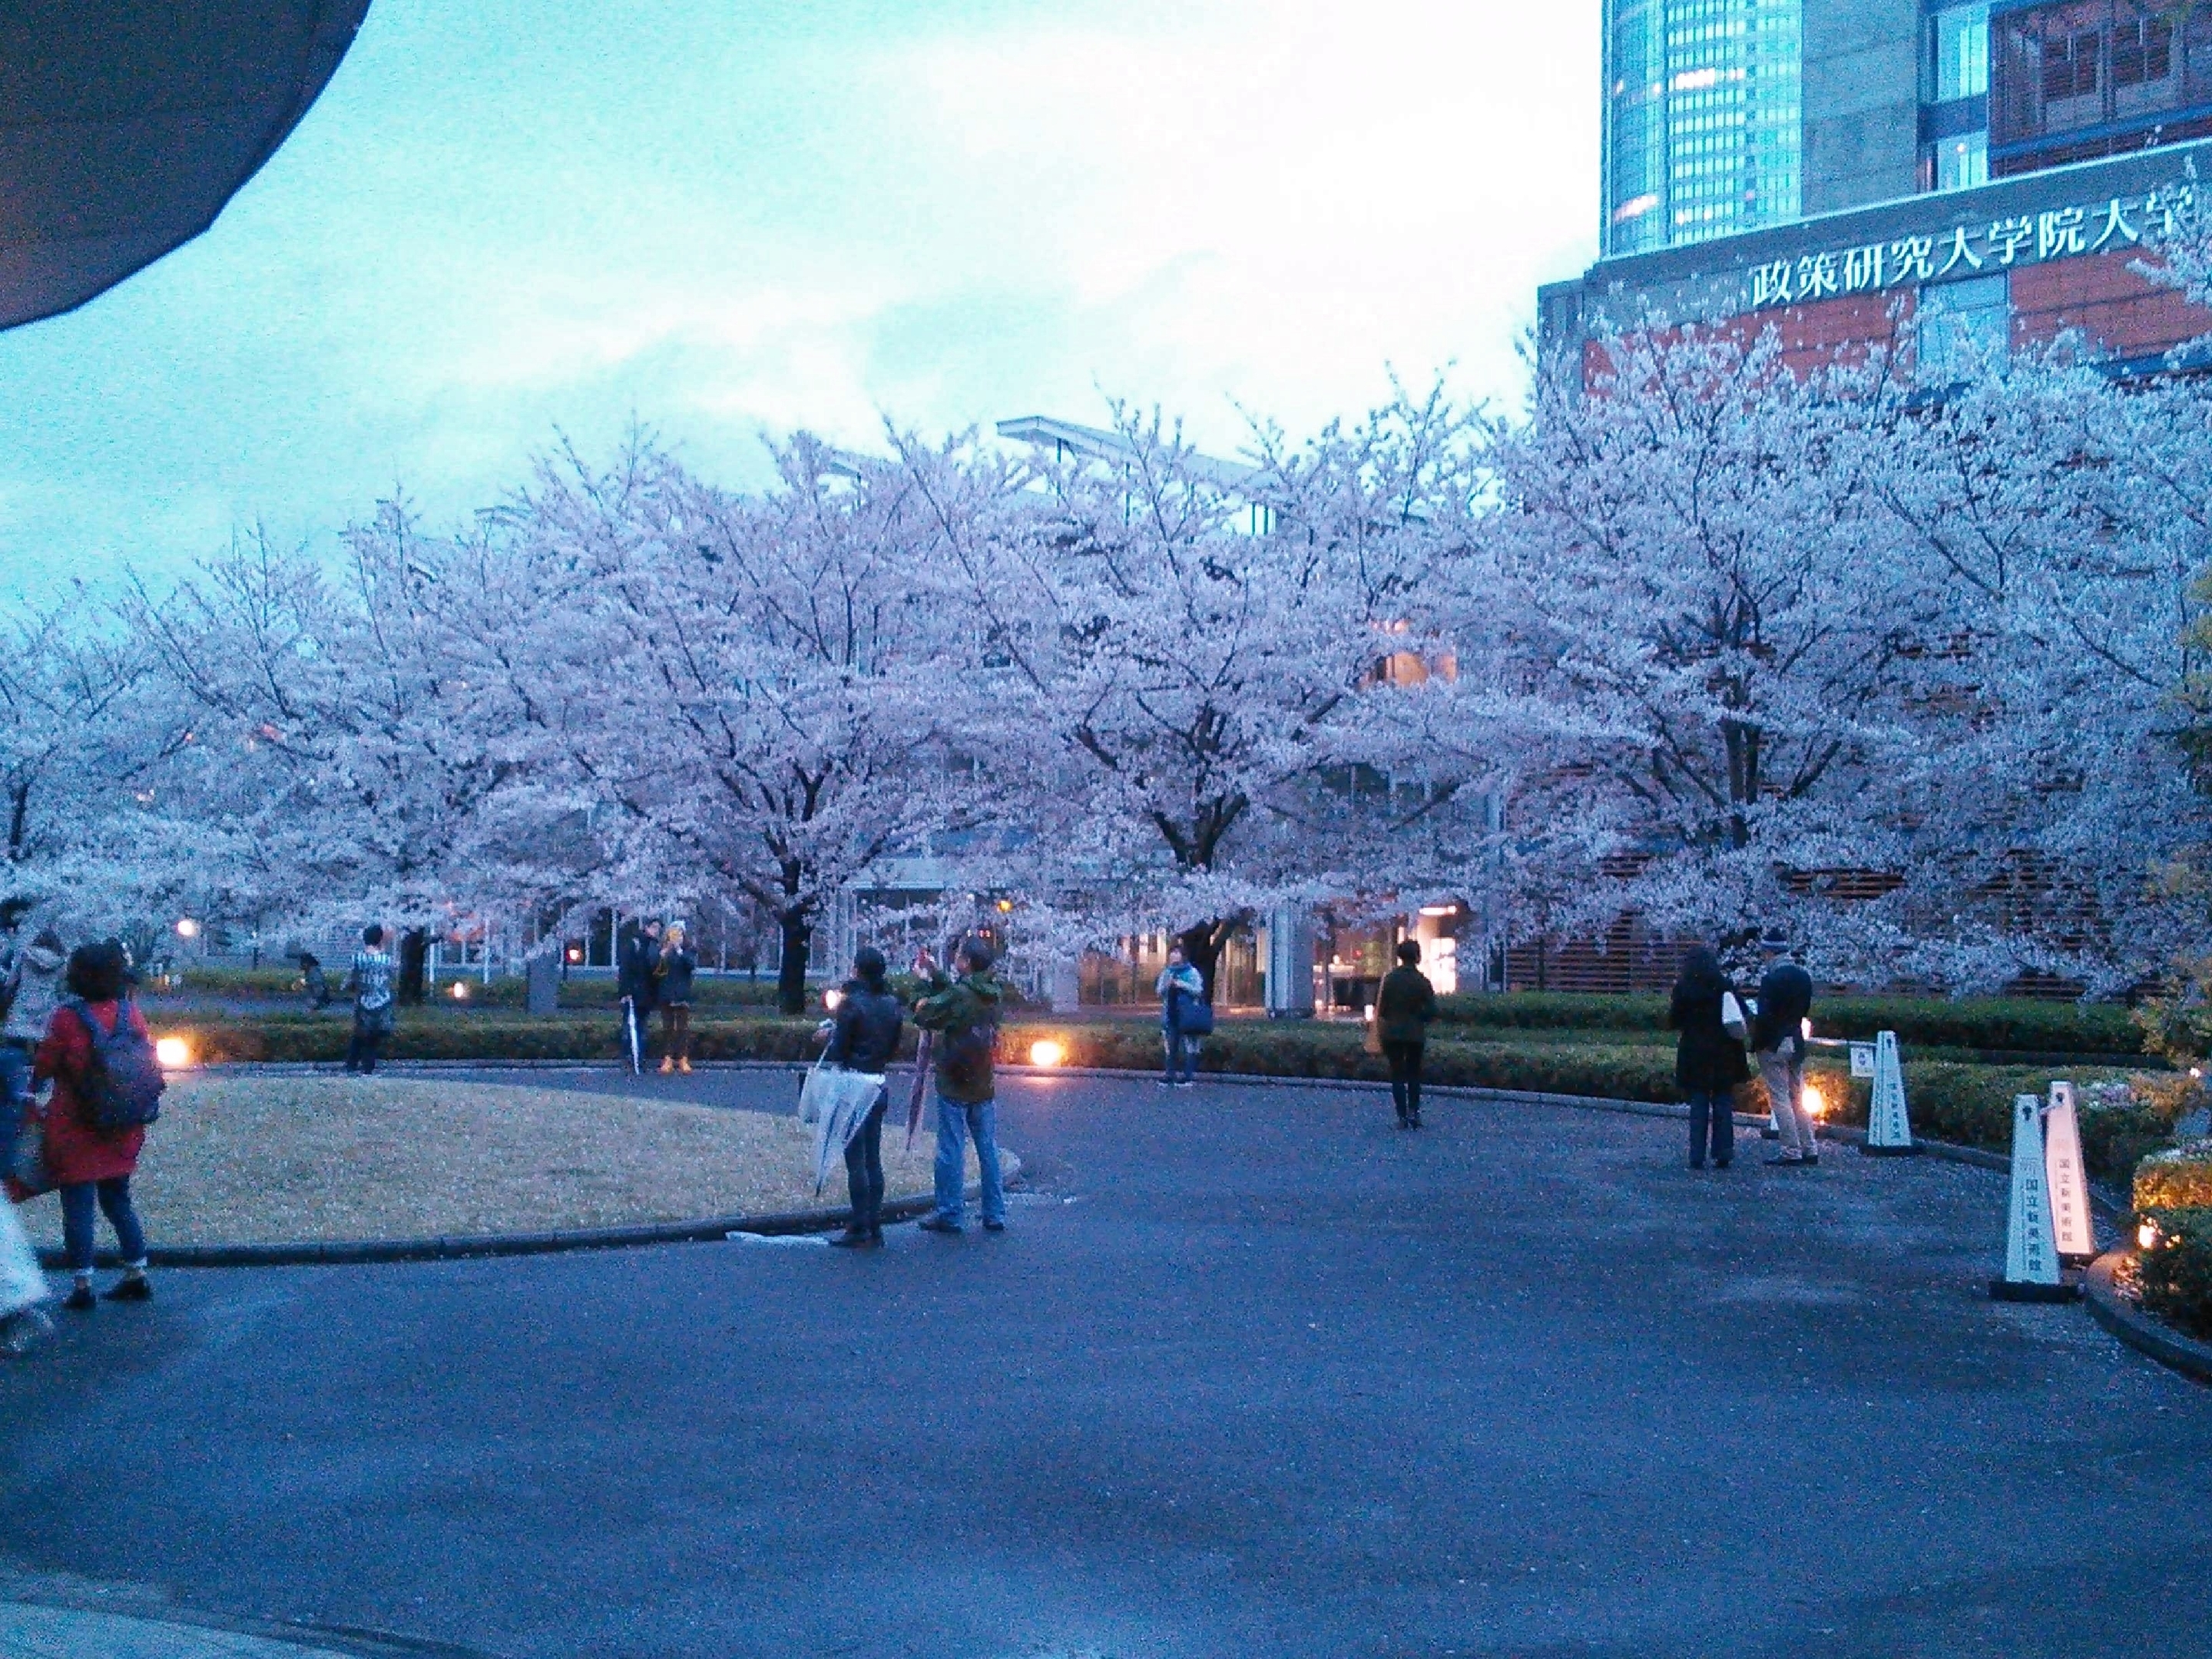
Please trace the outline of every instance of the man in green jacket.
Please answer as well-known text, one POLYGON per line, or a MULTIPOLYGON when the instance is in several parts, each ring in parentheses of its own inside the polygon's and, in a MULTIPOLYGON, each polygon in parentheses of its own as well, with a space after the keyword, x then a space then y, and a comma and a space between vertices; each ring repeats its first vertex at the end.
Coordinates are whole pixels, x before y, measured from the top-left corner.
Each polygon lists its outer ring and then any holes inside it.
POLYGON ((1436 1012, 1436 995, 1431 983, 1419 969, 1420 946, 1410 939, 1397 946, 1399 964, 1382 982, 1376 1010, 1381 1046, 1389 1069, 1394 1103, 1401 1129, 1420 1129, 1420 1091, 1426 1030, 1436 1012))
POLYGON ((969 1137, 975 1144, 981 1172, 982 1224, 989 1233, 1005 1231, 1006 1206, 996 1143, 993 1062, 1003 996, 1002 986, 992 973, 993 951, 982 939, 964 940, 957 951, 958 979, 948 979, 926 950, 918 956, 915 971, 924 981, 924 993, 913 1011, 915 1025, 936 1034, 934 1068, 938 1115, 934 1170, 935 1212, 919 1224, 925 1231, 957 1235, 964 1231, 964 1146, 969 1137))

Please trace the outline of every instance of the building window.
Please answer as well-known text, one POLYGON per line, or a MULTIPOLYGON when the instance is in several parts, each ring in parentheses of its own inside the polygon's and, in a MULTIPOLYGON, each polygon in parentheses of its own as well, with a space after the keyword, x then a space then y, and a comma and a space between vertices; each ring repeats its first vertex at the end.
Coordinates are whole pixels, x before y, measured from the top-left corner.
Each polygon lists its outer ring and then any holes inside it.
POLYGON ((1923 101, 1936 103, 1984 95, 1989 88, 1988 3, 1948 8, 1936 13, 1929 23, 1929 82, 1923 101))
POLYGON ((2161 16, 2121 21, 2114 26, 2111 75, 2116 89, 2166 80, 2172 72, 2173 31, 2172 19, 2161 16))
POLYGON ((1988 182, 1987 133, 1978 131, 1957 135, 1927 147, 1927 177, 1934 190, 1947 191, 1974 187, 1988 182))
POLYGON ((2099 88, 2100 34, 2095 29, 2058 35, 2043 42, 2041 60, 2042 98, 2046 104, 2097 94, 2099 88))
POLYGON ((2008 274, 2000 273, 1923 288, 1918 299, 1916 331, 1917 375, 1922 384, 1938 386, 1962 382, 1981 369, 2003 368, 2008 361, 2011 314, 2008 274))

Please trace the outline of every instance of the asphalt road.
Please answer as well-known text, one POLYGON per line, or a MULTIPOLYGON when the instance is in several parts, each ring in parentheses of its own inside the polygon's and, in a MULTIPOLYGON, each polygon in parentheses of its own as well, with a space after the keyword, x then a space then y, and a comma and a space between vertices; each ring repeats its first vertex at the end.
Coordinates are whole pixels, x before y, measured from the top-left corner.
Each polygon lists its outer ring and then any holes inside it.
MULTIPOLYGON (((2000 1246, 2002 1178, 1965 1166, 1833 1155, 1805 1171, 1686 1170, 1672 1121, 1437 1100, 1428 1132, 1401 1136, 1374 1094, 1212 1087, 1170 1096, 1141 1085, 1058 1079, 1006 1085, 1002 1131, 1036 1179, 1005 1236, 939 1239, 902 1227, 879 1255, 757 1242, 461 1264, 163 1274, 153 1309, 106 1308, 0 1377, 0 1585, 54 1575, 211 1616, 356 1626, 495 1656, 2185 1656, 2212 1650, 2211 1395, 2118 1347, 2077 1308, 1994 1305, 1979 1293, 2000 1246)), ((732 1073, 685 1085, 763 1104, 789 1094, 787 1078, 732 1073)))

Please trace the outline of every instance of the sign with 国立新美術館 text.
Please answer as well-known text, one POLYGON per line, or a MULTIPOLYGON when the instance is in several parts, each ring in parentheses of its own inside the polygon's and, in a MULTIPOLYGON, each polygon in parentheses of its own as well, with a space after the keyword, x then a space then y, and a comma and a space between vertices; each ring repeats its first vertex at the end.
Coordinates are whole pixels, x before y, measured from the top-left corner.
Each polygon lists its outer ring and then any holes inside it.
POLYGON ((2178 218, 2194 205, 2194 185, 2185 182, 2106 201, 1954 225, 1942 232, 1895 237, 1753 264, 1744 274, 1747 308, 1761 310, 1850 295, 1917 289, 1919 285, 2056 260, 2144 246, 2173 234, 2178 218))

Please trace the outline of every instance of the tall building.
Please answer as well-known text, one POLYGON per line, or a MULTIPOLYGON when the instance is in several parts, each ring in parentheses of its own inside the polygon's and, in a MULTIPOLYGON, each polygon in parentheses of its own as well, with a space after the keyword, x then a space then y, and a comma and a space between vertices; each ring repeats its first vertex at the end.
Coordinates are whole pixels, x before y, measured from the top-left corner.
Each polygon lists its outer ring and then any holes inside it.
POLYGON ((1539 336, 1547 351, 1571 350, 1609 329, 1697 322, 1779 331, 1792 357, 1802 362, 1907 339, 1922 377, 1941 379, 1965 362, 2070 332, 2118 366, 2150 366, 2212 330, 2212 317, 2146 279, 2136 266, 2198 189, 2212 189, 2212 4, 2180 0, 1605 0, 1601 257, 1580 280, 1548 286, 1539 296, 1539 336))
POLYGON ((1603 150, 1607 193, 1602 245, 1608 254, 1626 254, 1718 236, 1796 218, 1801 202, 1800 0, 1606 0, 1603 33, 1607 61, 1603 150))
POLYGON ((1610 258, 1674 246, 1923 193, 1972 188, 1991 180, 2212 134, 2212 8, 2137 0, 1605 0, 1603 253, 1610 258))

